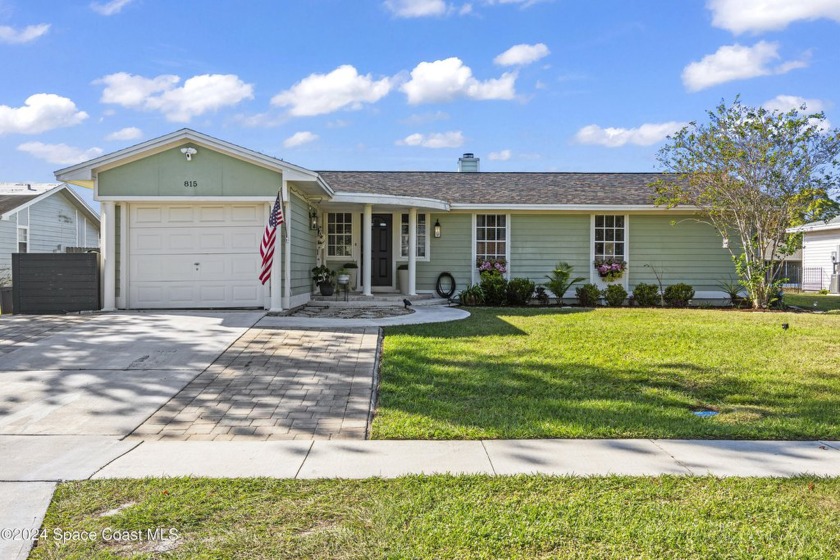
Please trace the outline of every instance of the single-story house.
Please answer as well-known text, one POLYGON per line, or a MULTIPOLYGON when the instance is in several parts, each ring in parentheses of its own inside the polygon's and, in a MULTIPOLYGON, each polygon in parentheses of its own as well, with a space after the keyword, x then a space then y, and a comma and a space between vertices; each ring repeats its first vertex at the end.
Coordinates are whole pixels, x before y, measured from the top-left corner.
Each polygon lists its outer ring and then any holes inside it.
POLYGON ((70 247, 87 248, 99 247, 100 220, 97 213, 66 184, 54 183, 0 183, 0 286, 11 285, 11 253, 63 253, 70 247))
MULTIPOLYGON (((833 275, 838 273, 838 263, 840 263, 840 218, 836 218, 829 221, 819 221, 788 229, 789 233, 803 233, 802 252, 802 290, 817 291, 831 288, 831 279, 833 275)), ((837 287, 833 288, 834 293, 838 293, 837 287)))
POLYGON ((653 173, 503 173, 478 171, 477 159, 468 154, 460 160, 460 172, 396 172, 312 171, 186 128, 56 172, 57 179, 92 188, 102 207, 104 309, 253 307, 279 310, 299 306, 309 301, 314 289, 310 269, 323 262, 334 269, 352 261, 358 265, 359 291, 366 295, 397 290, 398 266, 408 266, 407 294, 433 293, 440 273, 451 273, 459 290, 480 278, 475 265, 479 259, 504 259, 508 277, 528 277, 540 284, 560 260, 573 264, 576 274, 601 284, 593 263, 596 259, 615 258, 629 263, 621 281, 629 291, 638 283, 657 283, 657 273, 666 285, 684 281, 694 286, 697 299, 725 297, 716 284, 736 274, 729 253, 714 229, 694 220, 691 208, 666 209, 654 206, 649 182, 664 176, 653 173), (259 243, 278 190, 282 193, 286 223, 279 235, 270 286, 259 283, 259 243))

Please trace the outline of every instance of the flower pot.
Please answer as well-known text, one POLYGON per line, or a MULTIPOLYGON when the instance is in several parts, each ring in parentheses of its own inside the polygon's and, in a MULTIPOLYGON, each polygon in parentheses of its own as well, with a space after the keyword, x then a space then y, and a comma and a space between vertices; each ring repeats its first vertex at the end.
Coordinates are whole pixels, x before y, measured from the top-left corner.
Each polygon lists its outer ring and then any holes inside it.
POLYGON ((337 277, 337 283, 342 286, 348 286, 350 282, 350 275, 348 274, 339 274, 337 277))
POLYGON ((323 283, 319 285, 320 292, 322 296, 330 296, 334 294, 334 288, 332 284, 328 283, 323 283))

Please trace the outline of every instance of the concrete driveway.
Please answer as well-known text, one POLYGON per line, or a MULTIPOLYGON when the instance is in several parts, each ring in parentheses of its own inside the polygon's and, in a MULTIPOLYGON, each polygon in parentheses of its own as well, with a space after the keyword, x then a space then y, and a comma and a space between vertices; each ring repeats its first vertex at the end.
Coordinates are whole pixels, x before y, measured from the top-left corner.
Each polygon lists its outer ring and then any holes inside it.
POLYGON ((0 344, 4 351, 0 357, 0 435, 78 435, 126 436, 205 369, 229 346, 262 316, 262 312, 156 312, 152 313, 118 313, 65 318, 57 317, 42 318, 17 316, 0 320, 0 344))

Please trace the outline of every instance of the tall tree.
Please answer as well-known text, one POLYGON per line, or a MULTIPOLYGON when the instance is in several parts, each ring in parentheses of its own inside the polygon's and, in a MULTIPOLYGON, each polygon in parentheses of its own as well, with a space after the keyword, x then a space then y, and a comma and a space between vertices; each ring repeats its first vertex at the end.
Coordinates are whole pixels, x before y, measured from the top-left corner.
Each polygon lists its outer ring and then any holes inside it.
POLYGON ((708 123, 691 123, 673 136, 659 152, 657 158, 663 170, 674 175, 655 182, 656 204, 669 207, 688 205, 698 208, 698 220, 708 223, 717 229, 733 257, 739 277, 755 308, 767 307, 780 285, 781 258, 793 253, 799 245, 799 235, 786 233, 787 228, 812 221, 831 219, 840 213, 840 205, 831 197, 838 192, 837 158, 840 153, 840 130, 829 130, 824 114, 807 114, 805 106, 786 112, 744 106, 737 97, 730 106, 723 102, 713 111, 708 111, 708 123))

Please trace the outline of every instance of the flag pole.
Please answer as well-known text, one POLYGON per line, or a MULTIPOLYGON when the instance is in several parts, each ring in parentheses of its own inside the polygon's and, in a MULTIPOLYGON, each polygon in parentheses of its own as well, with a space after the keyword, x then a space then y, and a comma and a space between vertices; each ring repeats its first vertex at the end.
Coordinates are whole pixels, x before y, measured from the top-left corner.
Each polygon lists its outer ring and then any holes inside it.
MULTIPOLYGON (((289 236, 288 235, 288 230, 286 226, 286 222, 289 218, 284 215, 284 219, 282 224, 284 235, 284 241, 288 241, 289 236)), ((283 196, 283 189, 282 183, 278 192, 280 198, 281 206, 285 215, 285 202, 283 196)))

